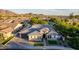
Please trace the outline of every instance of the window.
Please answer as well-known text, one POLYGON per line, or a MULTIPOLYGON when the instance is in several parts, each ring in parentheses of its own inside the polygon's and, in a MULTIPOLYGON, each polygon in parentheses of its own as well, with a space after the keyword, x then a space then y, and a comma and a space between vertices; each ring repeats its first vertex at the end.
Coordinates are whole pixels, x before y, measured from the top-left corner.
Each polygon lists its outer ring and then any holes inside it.
POLYGON ((54 35, 52 35, 52 38, 54 38, 54 35))
POLYGON ((29 40, 31 37, 32 36, 29 36, 29 40))
POLYGON ((35 38, 37 38, 37 35, 35 35, 35 38))
POLYGON ((32 38, 34 38, 34 35, 32 35, 32 38))
POLYGON ((55 34, 54 37, 55 38, 56 38, 55 34))
POLYGON ((49 35, 48 38, 51 38, 51 35, 49 35))

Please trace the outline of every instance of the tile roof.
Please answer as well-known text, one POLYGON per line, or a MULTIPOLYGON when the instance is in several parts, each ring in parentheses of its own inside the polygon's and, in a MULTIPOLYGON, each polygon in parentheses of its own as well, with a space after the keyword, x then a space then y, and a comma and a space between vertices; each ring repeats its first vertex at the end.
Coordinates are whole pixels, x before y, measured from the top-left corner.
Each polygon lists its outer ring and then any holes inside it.
MULTIPOLYGON (((35 24, 36 25, 33 25, 29 28, 24 28, 18 33, 22 33, 31 34, 35 32, 36 32, 40 34, 39 32, 41 32, 39 31, 45 28, 46 28, 50 29, 48 30, 51 31, 51 27, 48 25, 35 24)), ((36 34, 37 33, 35 33, 35 34, 36 34)))

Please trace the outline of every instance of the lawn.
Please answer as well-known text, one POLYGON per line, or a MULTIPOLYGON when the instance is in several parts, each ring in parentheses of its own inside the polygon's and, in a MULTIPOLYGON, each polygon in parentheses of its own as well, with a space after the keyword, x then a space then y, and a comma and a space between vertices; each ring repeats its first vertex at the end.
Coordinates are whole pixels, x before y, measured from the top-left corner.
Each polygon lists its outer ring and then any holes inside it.
POLYGON ((57 45, 57 41, 53 40, 48 40, 48 44, 51 45, 57 45))
POLYGON ((34 45, 35 46, 43 46, 43 43, 39 42, 35 42, 34 45))

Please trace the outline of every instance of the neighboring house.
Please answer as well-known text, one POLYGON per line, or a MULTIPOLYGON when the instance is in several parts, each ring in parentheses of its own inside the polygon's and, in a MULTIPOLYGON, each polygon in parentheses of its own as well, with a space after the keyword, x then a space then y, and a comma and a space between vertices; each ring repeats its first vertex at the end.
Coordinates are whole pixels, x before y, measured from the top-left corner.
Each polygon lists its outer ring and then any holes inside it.
POLYGON ((4 37, 8 37, 11 36, 11 32, 13 31, 12 27, 9 26, 9 24, 4 24, 0 26, 0 33, 3 33, 4 37))
POLYGON ((67 23, 71 25, 73 24, 73 20, 69 19, 69 21, 67 23))
POLYGON ((13 32, 11 33, 16 33, 23 28, 23 24, 19 24, 21 23, 17 24, 17 26, 15 27, 13 32))
POLYGON ((60 37, 57 32, 48 25, 34 24, 36 25, 33 25, 29 28, 25 28, 25 27, 19 32, 18 33, 16 36, 30 41, 42 41, 43 34, 46 34, 48 39, 51 40, 57 40, 59 37, 60 39, 60 37))
POLYGON ((9 37, 13 34, 10 33, 14 30, 10 27, 8 28, 7 28, 3 30, 0 31, 0 33, 3 33, 4 37, 9 37))
POLYGON ((79 22, 79 19, 75 18, 72 18, 74 19, 70 19, 75 22, 79 22))
POLYGON ((22 24, 19 23, 14 29, 14 30, 19 28, 22 27, 22 24))
POLYGON ((79 22, 79 19, 73 18, 74 19, 69 19, 69 21, 67 23, 71 25, 75 22, 75 23, 78 22, 79 22))

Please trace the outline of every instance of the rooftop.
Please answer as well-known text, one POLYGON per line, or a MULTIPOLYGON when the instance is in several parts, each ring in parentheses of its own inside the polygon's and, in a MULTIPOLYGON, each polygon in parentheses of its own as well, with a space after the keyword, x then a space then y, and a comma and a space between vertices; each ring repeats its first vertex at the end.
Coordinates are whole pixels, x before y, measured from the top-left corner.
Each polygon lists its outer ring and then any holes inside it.
POLYGON ((39 32, 41 30, 45 28, 48 28, 50 32, 51 28, 49 25, 47 25, 35 24, 33 25, 29 28, 24 28, 18 33, 24 33, 29 34, 35 31, 39 32))
POLYGON ((34 31, 28 34, 29 35, 39 35, 37 34, 42 35, 41 33, 37 31, 34 31))

